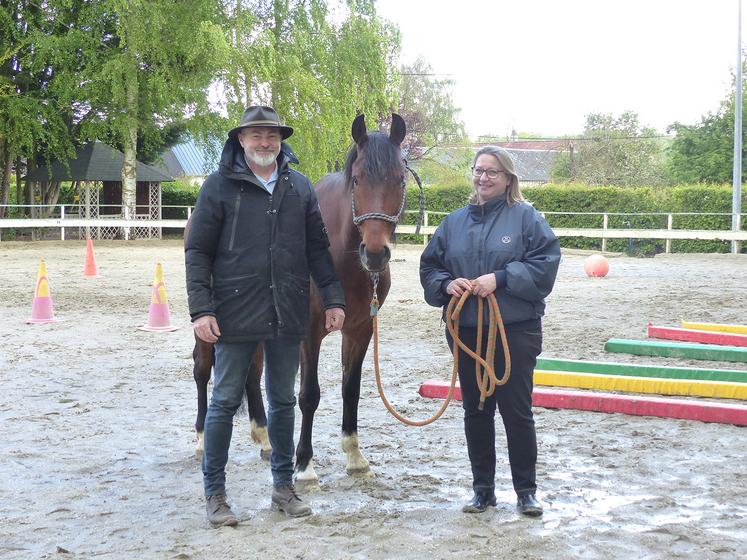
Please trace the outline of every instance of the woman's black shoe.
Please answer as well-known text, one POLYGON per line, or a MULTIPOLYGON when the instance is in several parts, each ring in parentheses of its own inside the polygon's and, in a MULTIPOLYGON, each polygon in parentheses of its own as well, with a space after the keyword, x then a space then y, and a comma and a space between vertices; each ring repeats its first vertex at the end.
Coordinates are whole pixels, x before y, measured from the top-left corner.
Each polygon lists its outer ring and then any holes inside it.
POLYGON ((543 515, 543 509, 541 505, 536 499, 534 494, 518 495, 517 502, 517 508, 521 514, 533 517, 538 517, 543 515))
POLYGON ((462 511, 466 513, 481 513, 485 511, 488 506, 495 506, 497 502, 495 494, 492 492, 476 492, 471 501, 462 508, 462 511))

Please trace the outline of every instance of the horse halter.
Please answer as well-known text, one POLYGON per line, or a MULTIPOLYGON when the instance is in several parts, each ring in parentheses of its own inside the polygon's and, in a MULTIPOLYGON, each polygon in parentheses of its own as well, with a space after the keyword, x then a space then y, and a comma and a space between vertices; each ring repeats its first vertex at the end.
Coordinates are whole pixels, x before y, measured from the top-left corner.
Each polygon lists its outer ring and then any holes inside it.
MULTIPOLYGON (((400 217, 405 207, 406 201, 405 176, 401 177, 402 198, 400 206, 395 215, 390 215, 379 212, 371 212, 359 215, 356 214, 355 197, 355 188, 358 183, 358 179, 356 175, 352 175, 352 180, 353 185, 351 197, 353 222, 357 227, 364 221, 370 219, 375 219, 382 220, 397 225, 400 217)), ((412 174, 420 190, 419 201, 419 215, 415 233, 418 234, 423 220, 425 205, 424 193, 422 183, 418 175, 408 164, 407 160, 403 160, 404 168, 412 174)))
POLYGON ((358 215, 356 214, 355 195, 355 188, 358 184, 358 178, 354 174, 352 177, 352 182, 353 186, 351 195, 353 223, 358 226, 363 222, 367 220, 374 219, 385 221, 395 225, 399 222, 399 218, 404 209, 406 200, 405 180, 403 175, 401 178, 401 182, 402 194, 400 206, 395 215, 390 215, 380 212, 370 212, 358 215))

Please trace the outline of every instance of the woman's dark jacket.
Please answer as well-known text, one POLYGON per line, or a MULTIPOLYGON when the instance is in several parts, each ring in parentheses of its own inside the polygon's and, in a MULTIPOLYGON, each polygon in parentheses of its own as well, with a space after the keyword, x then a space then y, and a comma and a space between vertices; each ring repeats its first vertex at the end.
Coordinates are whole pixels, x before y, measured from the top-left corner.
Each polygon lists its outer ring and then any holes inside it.
MULTIPOLYGON (((521 202, 509 206, 504 197, 498 197, 480 205, 469 205, 453 212, 443 220, 421 256, 420 275, 426 302, 434 306, 446 306, 452 297, 445 290, 450 282, 460 276, 471 280, 493 271, 496 279, 496 296, 505 325, 539 319, 544 313, 545 305, 544 298, 552 291, 560 261, 560 248, 558 240, 545 220, 529 203, 521 202)), ((460 327, 477 327, 477 306, 475 298, 469 298, 460 315, 460 327)))
POLYGON ((305 336, 308 331, 310 274, 318 288, 325 308, 344 307, 344 295, 329 252, 329 242, 313 187, 307 177, 290 168, 288 164, 298 162, 289 146, 283 142, 278 159, 278 180, 271 196, 246 165, 243 150, 237 140, 228 140, 224 146, 218 171, 208 177, 200 190, 185 244, 186 275, 189 309, 192 320, 208 314, 216 316, 223 342, 262 340, 279 336, 298 338, 305 336))

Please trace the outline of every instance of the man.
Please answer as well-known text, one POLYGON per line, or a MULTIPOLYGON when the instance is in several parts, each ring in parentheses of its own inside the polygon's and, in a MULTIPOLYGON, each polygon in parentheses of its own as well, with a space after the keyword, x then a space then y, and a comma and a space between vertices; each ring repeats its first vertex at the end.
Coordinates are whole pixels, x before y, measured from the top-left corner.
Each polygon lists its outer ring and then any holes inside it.
POLYGON ((208 521, 214 526, 235 525, 239 522, 226 500, 225 471, 232 432, 233 417, 240 404, 251 360, 259 342, 263 342, 265 357, 265 383, 268 402, 268 429, 272 450, 270 462, 273 479, 272 503, 291 517, 310 515, 312 509, 298 498, 292 485, 294 441, 295 378, 298 369, 300 340, 308 330, 310 274, 318 288, 326 310, 326 328, 330 331, 341 330, 345 318, 343 290, 335 274, 326 232, 313 188, 308 178, 288 166, 299 162, 285 141, 294 130, 282 124, 274 108, 253 105, 245 111, 240 125, 228 132, 218 171, 211 174, 201 187, 185 247, 186 272, 189 307, 195 333, 202 340, 215 344, 214 386, 205 422, 205 444, 202 464, 208 521))

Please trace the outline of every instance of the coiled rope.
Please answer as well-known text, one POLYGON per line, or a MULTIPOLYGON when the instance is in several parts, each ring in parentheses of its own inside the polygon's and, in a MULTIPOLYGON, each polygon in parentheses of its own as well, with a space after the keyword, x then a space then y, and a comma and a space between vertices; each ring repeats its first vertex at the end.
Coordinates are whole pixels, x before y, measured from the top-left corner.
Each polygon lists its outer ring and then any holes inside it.
POLYGON ((454 341, 453 354, 454 363, 452 373, 450 387, 444 402, 438 411, 430 418, 419 421, 408 419, 397 412, 387 399, 382 385, 378 354, 378 299, 375 286, 371 306, 371 314, 373 322, 374 358, 375 379, 380 397, 386 408, 395 418, 404 424, 412 426, 424 426, 434 422, 442 415, 448 406, 453 395, 458 374, 459 347, 475 361, 475 368, 478 387, 480 388, 480 398, 479 409, 483 410, 486 397, 491 396, 497 387, 505 384, 509 380, 511 365, 508 344, 502 317, 494 294, 490 293, 487 298, 478 297, 478 307, 477 342, 475 352, 463 343, 458 334, 460 316, 463 305, 472 294, 468 292, 463 293, 461 297, 453 296, 447 307, 446 316, 446 326, 454 341), (493 365, 497 336, 496 331, 500 333, 505 359, 505 368, 503 378, 497 379, 493 365), (482 336, 484 313, 483 307, 485 298, 488 302, 489 310, 488 340, 485 359, 482 355, 482 336))

